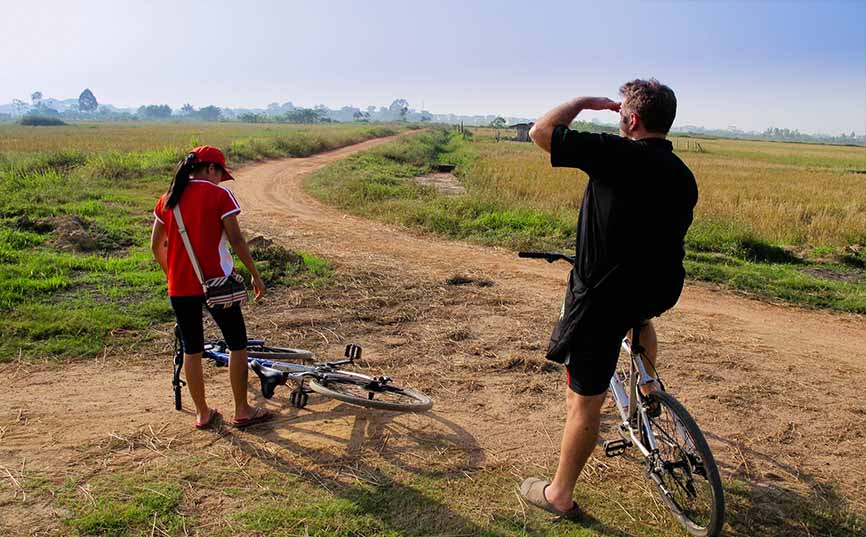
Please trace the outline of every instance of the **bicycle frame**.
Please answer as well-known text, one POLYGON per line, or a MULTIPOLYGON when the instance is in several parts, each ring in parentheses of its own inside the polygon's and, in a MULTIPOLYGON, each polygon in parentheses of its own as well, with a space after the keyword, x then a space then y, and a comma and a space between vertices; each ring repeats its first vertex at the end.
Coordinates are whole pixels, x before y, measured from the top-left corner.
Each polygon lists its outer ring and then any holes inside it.
POLYGON ((644 405, 640 404, 638 393, 639 387, 656 381, 647 371, 637 342, 639 338, 639 327, 634 327, 635 343, 630 342, 627 337, 622 340, 622 347, 630 356, 629 384, 627 394, 618 370, 610 380, 609 389, 622 419, 620 426, 620 432, 628 431, 629 439, 633 445, 637 446, 644 456, 648 457, 658 449, 644 405), (642 442, 637 433, 640 429, 634 426, 639 423, 643 426, 646 433, 647 446, 642 442))
MULTIPOLYGON (((257 362, 265 368, 274 369, 283 373, 288 373, 287 378, 297 380, 301 377, 310 375, 321 369, 321 364, 310 366, 289 362, 276 361, 260 358, 249 357, 247 360, 248 365, 257 362)), ((203 353, 203 358, 213 360, 218 367, 228 366, 230 357, 227 351, 216 350, 214 345, 210 344, 206 344, 203 353)), ((252 346, 265 344, 263 340, 249 340, 247 345, 252 346)))

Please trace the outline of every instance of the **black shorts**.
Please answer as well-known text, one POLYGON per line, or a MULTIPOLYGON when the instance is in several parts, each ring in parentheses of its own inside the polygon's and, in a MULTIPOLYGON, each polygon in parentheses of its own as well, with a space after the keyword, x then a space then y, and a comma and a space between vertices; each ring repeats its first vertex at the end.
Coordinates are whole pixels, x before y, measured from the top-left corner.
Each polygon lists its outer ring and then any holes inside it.
MULTIPOLYGON (((175 313, 178 325, 180 329, 184 353, 189 354, 195 354, 203 352, 204 342, 202 309, 205 304, 205 296, 184 296, 180 297, 170 297, 171 305, 175 313)), ((237 304, 228 308, 207 308, 210 314, 222 332, 223 338, 230 350, 241 350, 247 348, 247 335, 244 321, 240 305, 237 304)))
MULTIPOLYGON (((592 330, 584 330, 575 335, 575 340, 572 345, 566 367, 567 384, 571 390, 580 395, 587 396, 594 396, 605 392, 616 369, 622 341, 628 331, 634 327, 627 322, 609 322, 592 330)), ((640 321, 641 326, 645 325, 649 320, 640 321)))

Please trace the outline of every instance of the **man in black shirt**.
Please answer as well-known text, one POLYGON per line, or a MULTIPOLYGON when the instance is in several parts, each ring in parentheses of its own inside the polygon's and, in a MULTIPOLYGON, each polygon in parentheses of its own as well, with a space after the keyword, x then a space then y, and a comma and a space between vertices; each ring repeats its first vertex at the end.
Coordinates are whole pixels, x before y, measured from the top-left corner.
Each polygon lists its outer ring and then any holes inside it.
MULTIPOLYGON (((620 343, 628 330, 641 323, 641 341, 647 360, 654 365, 657 352, 656 333, 649 319, 671 308, 678 299, 684 282, 684 237, 691 223, 698 190, 692 173, 672 151, 672 145, 666 138, 676 113, 676 97, 671 89, 654 79, 630 81, 620 88, 622 103, 605 98, 578 97, 548 112, 531 127, 530 136, 537 145, 550 153, 552 166, 581 168, 589 177, 578 219, 576 258, 562 312, 548 351, 548 359, 566 364, 568 384, 566 403, 567 414, 558 468, 552 482, 530 477, 521 485, 520 494, 532 504, 567 518, 579 518, 581 512, 573 500, 574 484, 597 442, 601 407, 617 363, 620 343), (572 131, 567 127, 581 110, 609 110, 620 113, 620 136, 572 131)), ((650 391, 657 388, 652 385, 642 388, 650 391)))

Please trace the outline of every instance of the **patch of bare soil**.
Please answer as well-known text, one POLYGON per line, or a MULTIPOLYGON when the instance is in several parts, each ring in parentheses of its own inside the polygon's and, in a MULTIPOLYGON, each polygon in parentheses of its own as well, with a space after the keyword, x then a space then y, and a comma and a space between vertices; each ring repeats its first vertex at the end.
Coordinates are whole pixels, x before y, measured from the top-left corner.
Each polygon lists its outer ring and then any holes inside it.
POLYGON ((423 185, 432 187, 442 194, 449 196, 453 196, 460 195, 465 193, 465 188, 460 183, 455 176, 451 173, 436 172, 427 175, 416 177, 412 180, 423 185))
POLYGON ((15 225, 19 229, 41 233, 50 233, 52 237, 49 244, 54 248, 61 251, 82 252, 90 252, 99 251, 106 252, 116 250, 130 246, 133 241, 129 238, 114 238, 93 220, 77 215, 66 215, 33 219, 25 215, 16 220, 15 225))
MULTIPOLYGON (((361 370, 388 373, 396 380, 432 395, 434 410, 418 417, 359 410, 314 396, 304 411, 289 407, 283 387, 272 401, 256 399, 279 413, 277 421, 255 433, 223 428, 217 433, 193 430, 191 413, 173 410, 170 388, 170 326, 159 327, 153 344, 132 350, 107 349, 105 358, 61 364, 34 364, 22 359, 0 368, 0 533, 23 534, 35 527, 46 534, 63 532, 61 507, 49 501, 35 504, 22 498, 28 474, 62 482, 65 476, 97 475, 145 464, 168 465, 201 452, 234 469, 235 480, 254 473, 256 465, 277 467, 287 473, 308 476, 327 489, 344 481, 391 483, 390 477, 371 469, 379 459, 412 474, 459 475, 476 470, 507 469, 518 478, 553 471, 562 430, 564 381, 560 368, 543 360, 543 351, 563 293, 567 267, 517 259, 512 252, 432 238, 343 214, 310 198, 300 189, 303 175, 338 158, 383 142, 378 140, 308 158, 275 161, 244 168, 234 188, 243 208, 243 225, 293 250, 308 251, 335 262, 334 284, 322 289, 277 289, 247 311, 249 333, 277 344, 309 348, 321 356, 337 356, 348 341, 365 348, 361 370)), ((863 318, 765 303, 705 285, 688 285, 678 306, 656 322, 661 346, 660 369, 669 389, 687 405, 708 437, 726 480, 741 479, 735 510, 729 511, 730 534, 755 535, 753 528, 778 527, 773 536, 813 536, 806 521, 840 508, 866 515, 866 467, 861 463, 866 443, 862 390, 865 380, 863 318)), ((592 485, 645 487, 639 466, 627 459, 603 459, 597 453, 581 478, 592 485)), ((206 368, 208 398, 230 417, 230 392, 226 370, 206 368)), ((226 505, 208 501, 201 485, 192 486, 200 513, 217 512, 226 505)), ((613 408, 606 408, 602 438, 615 438, 613 408)))
POLYGON ((841 271, 817 267, 803 269, 803 272, 819 278, 850 283, 860 283, 866 281, 866 272, 850 270, 851 271, 841 271))

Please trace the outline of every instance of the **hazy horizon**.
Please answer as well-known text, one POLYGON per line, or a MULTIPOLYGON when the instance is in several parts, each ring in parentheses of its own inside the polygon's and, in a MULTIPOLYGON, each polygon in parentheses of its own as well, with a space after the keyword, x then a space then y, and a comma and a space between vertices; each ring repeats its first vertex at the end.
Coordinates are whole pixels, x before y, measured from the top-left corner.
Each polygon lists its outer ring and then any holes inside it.
MULTIPOLYGON (((0 104, 16 98, 27 101, 36 89, 47 97, 70 98, 88 86, 101 102, 123 107, 154 104, 264 108, 270 103, 291 101, 298 106, 387 106, 394 98, 405 98, 413 108, 443 114, 533 117, 577 94, 615 97, 621 83, 631 78, 654 76, 674 89, 680 102, 676 124, 760 131, 772 126, 812 133, 866 133, 866 2, 623 2, 606 5, 553 1, 540 6, 522 3, 481 1, 467 6, 453 1, 417 6, 389 0, 362 5, 344 1, 308 3, 261 1, 241 9, 223 1, 173 3, 161 0, 149 3, 94 1, 78 6, 56 1, 41 2, 38 21, 26 4, 4 6, 3 32, 7 54, 0 54, 0 104)), ((615 122, 610 113, 584 113, 578 119, 615 122)))

